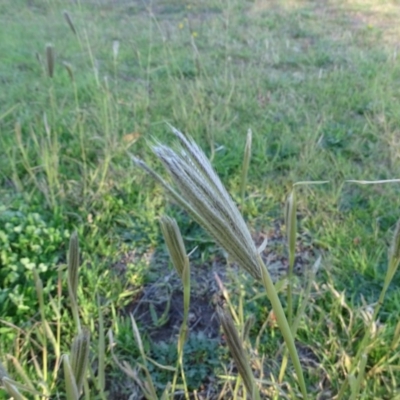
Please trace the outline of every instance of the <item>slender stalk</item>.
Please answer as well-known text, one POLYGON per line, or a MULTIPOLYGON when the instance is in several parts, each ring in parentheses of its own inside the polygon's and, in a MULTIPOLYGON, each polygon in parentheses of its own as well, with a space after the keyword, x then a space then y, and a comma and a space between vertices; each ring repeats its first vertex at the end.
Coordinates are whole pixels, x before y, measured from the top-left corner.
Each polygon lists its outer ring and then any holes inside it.
MULTIPOLYGON (((307 285, 302 298, 301 304, 298 310, 295 318, 291 326, 291 329, 293 337, 296 337, 297 330, 299 326, 301 319, 305 312, 307 306, 309 302, 312 286, 313 281, 314 283, 315 276, 319 268, 321 261, 321 256, 318 258, 309 272, 307 285)), ((278 378, 278 382, 282 382, 286 369, 288 361, 288 352, 287 347, 284 353, 278 378)))
POLYGON ((105 400, 105 393, 104 395, 105 385, 105 340, 104 323, 104 319, 103 314, 101 310, 101 306, 99 296, 97 298, 99 321, 98 357, 98 366, 97 383, 101 398, 105 400))
POLYGON ((42 280, 40 278, 38 273, 35 269, 33 272, 38 300, 42 326, 41 327, 42 329, 41 335, 42 349, 42 361, 43 375, 43 379, 45 383, 46 393, 44 394, 49 395, 47 387, 48 381, 48 347, 46 325, 47 321, 46 321, 44 305, 43 286, 42 280))
POLYGON ((358 397, 360 392, 361 384, 364 378, 366 364, 367 362, 367 358, 368 358, 366 354, 362 354, 360 358, 359 369, 357 378, 355 378, 353 382, 351 379, 349 380, 351 385, 351 395, 350 400, 357 400, 358 397))
POLYGON ((273 310, 274 311, 279 328, 283 336, 293 363, 299 384, 304 400, 308 398, 305 382, 302 369, 292 333, 281 303, 269 273, 260 256, 259 257, 259 264, 262 277, 262 281, 268 297, 271 302, 273 310))
MULTIPOLYGON (((58 369, 59 369, 61 353, 61 312, 62 308, 61 305, 62 299, 63 273, 63 269, 61 266, 58 268, 57 291, 57 300, 56 307, 57 311, 56 316, 57 314, 56 329, 56 345, 55 349, 56 355, 56 360, 53 374, 56 378, 58 369)), ((54 378, 53 383, 55 384, 56 380, 54 378)))

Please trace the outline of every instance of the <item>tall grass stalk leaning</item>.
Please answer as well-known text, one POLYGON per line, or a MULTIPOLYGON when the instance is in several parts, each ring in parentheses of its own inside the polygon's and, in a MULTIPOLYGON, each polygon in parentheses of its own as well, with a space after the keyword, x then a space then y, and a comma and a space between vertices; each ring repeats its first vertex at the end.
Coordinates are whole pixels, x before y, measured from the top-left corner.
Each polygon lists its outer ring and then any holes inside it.
POLYGON ((206 156, 193 140, 187 138, 175 128, 171 128, 181 144, 181 149, 176 151, 169 147, 161 144, 153 145, 153 151, 163 164, 171 176, 179 192, 170 185, 159 175, 139 159, 133 158, 137 165, 145 170, 160 183, 176 203, 190 213, 193 217, 236 262, 256 279, 261 280, 269 298, 276 316, 278 325, 286 343, 296 372, 299 385, 304 399, 308 398, 303 373, 291 330, 279 298, 269 273, 256 248, 249 231, 242 216, 217 175, 206 156))

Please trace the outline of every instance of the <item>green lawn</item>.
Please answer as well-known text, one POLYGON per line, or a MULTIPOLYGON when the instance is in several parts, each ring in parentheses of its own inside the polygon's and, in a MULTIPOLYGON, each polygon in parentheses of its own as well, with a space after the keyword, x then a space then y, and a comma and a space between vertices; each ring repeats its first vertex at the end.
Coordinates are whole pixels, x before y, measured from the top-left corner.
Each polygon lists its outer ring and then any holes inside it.
MULTIPOLYGON (((311 1, 159 0, 153 2, 112 0, 65 2, 58 0, 17 0, 0 3, 0 359, 11 377, 26 386, 32 381, 38 398, 66 398, 60 355, 69 352, 76 329, 69 302, 65 268, 70 235, 77 230, 81 252, 80 286, 77 293, 81 322, 91 333, 90 371, 84 398, 115 399, 141 398, 140 385, 120 370, 112 356, 107 336, 104 351, 102 342, 109 329, 113 332, 115 356, 135 368, 142 360, 129 315, 135 316, 147 356, 161 365, 175 366, 177 336, 182 317, 182 287, 168 256, 158 219, 165 214, 177 219, 190 258, 192 273, 192 302, 189 322, 190 332, 183 361, 189 391, 200 398, 244 398, 243 389, 220 330, 214 307, 219 291, 213 272, 217 272, 228 290, 233 309, 239 310, 239 331, 251 314, 255 317, 247 342, 254 372, 266 399, 295 399, 300 394, 291 362, 282 381, 278 379, 282 356, 282 338, 261 285, 234 265, 227 267, 226 255, 189 216, 169 200, 162 188, 131 161, 137 156, 165 177, 164 170, 150 149, 155 141, 174 146, 175 141, 168 124, 193 137, 207 155, 242 212, 258 245, 268 237, 264 258, 275 279, 284 277, 288 262, 283 215, 285 200, 295 182, 327 180, 329 184, 296 187, 298 224, 296 278, 293 289, 296 308, 303 300, 309 271, 318 257, 322 258, 296 338, 310 399, 334 399, 355 369, 353 362, 365 332, 372 328, 368 319, 383 287, 388 261, 388 251, 400 212, 399 183, 362 185, 345 180, 384 180, 400 178, 400 60, 398 56, 398 2, 342 0, 311 1), (254 134, 244 202, 241 198, 243 154, 248 129, 254 134), (39 306, 36 272, 43 283, 44 305, 39 306), (49 77, 50 55, 54 54, 54 73, 49 77), (106 376, 104 390, 101 376, 103 361, 106 376)), ((400 278, 397 272, 388 290, 368 347, 369 354, 358 398, 347 389, 340 399, 400 399, 400 324, 400 278)), ((159 397, 174 374, 149 361, 148 366, 159 397)), ((185 398, 179 376, 175 398, 185 398)), ((281 291, 281 301, 286 306, 286 290, 281 291)), ((0 399, 8 397, 0 387, 0 399)))

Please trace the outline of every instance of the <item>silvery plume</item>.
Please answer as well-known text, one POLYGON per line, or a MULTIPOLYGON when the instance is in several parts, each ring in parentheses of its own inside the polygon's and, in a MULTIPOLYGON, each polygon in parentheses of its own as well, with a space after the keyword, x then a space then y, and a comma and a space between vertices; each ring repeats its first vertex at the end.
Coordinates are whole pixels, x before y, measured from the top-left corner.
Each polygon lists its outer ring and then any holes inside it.
POLYGON ((187 138, 180 132, 172 127, 173 132, 180 141, 181 148, 176 150, 161 144, 151 146, 154 152, 164 165, 171 176, 178 190, 176 190, 141 160, 134 158, 135 163, 152 175, 165 189, 175 202, 191 214, 192 216, 238 264, 251 274, 255 279, 261 279, 261 271, 257 260, 258 252, 242 216, 203 152, 191 138, 187 138))

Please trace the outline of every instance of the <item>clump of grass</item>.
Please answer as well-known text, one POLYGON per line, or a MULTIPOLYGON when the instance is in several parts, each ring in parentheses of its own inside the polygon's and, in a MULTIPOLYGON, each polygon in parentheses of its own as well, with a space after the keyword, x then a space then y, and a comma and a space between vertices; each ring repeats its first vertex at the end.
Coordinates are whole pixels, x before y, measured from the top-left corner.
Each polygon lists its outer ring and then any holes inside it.
POLYGON ((358 348, 358 350, 354 358, 351 362, 350 372, 347 378, 341 388, 337 398, 340 400, 344 398, 348 385, 350 385, 351 399, 356 399, 361 390, 361 383, 364 377, 366 364, 370 350, 371 340, 373 337, 376 330, 376 322, 380 311, 385 299, 386 293, 398 269, 400 262, 400 221, 398 219, 394 232, 388 256, 388 265, 382 289, 377 302, 374 307, 372 314, 368 317, 369 321, 367 324, 364 336, 358 348))
MULTIPOLYGON (((87 220, 87 209, 92 213, 93 199, 103 207, 95 206, 98 218, 88 226, 96 242, 104 240, 101 229, 113 229, 99 216, 110 215, 110 222, 117 219, 108 206, 115 187, 129 212, 141 214, 148 198, 159 200, 157 195, 132 183, 131 171, 125 171, 114 154, 120 133, 135 131, 145 134, 151 118, 153 134, 161 134, 157 122, 171 117, 199 138, 205 135, 221 169, 229 171, 241 162, 233 150, 239 132, 244 132, 250 121, 256 132, 268 132, 268 140, 259 140, 253 150, 257 183, 270 178, 268 202, 261 202, 259 188, 252 189, 249 201, 254 202, 254 214, 261 221, 282 195, 282 187, 301 176, 313 178, 346 176, 361 173, 365 179, 392 174, 398 167, 398 148, 396 127, 399 119, 395 107, 397 70, 396 51, 390 57, 391 62, 382 61, 387 55, 371 44, 378 36, 374 27, 355 31, 343 22, 342 15, 328 21, 320 16, 325 7, 313 9, 314 4, 298 4, 294 7, 274 7, 255 13, 260 4, 231 2, 223 9, 206 0, 198 12, 207 17, 197 39, 191 38, 197 70, 186 67, 187 51, 185 35, 176 36, 171 24, 171 14, 154 9, 153 18, 160 33, 159 39, 153 25, 139 13, 112 31, 120 38, 120 52, 115 42, 109 57, 103 51, 103 30, 126 10, 119 7, 93 9, 82 4, 64 14, 65 26, 30 10, 27 24, 10 23, 25 19, 26 8, 17 9, 13 1, 5 6, 5 23, 9 24, 10 40, 4 40, 6 60, 3 77, 8 111, 0 117, 3 132, 11 131, 16 119, 21 120, 22 127, 16 140, 8 140, 9 134, 2 135, 2 147, 8 156, 1 169, 2 188, 8 199, 15 196, 14 185, 26 200, 45 207, 40 191, 50 207, 59 211, 67 209, 69 218, 87 220), (28 57, 20 61, 14 59, 15 48, 26 48, 25 40, 29 36, 29 43, 45 43, 49 31, 55 45, 75 66, 65 70, 70 76, 75 98, 68 96, 56 64, 50 80, 46 54, 40 57, 44 80, 38 84, 39 91, 32 90, 38 80, 37 68, 28 57), (84 52, 89 53, 96 79, 86 79, 84 52), (41 100, 41 91, 54 83, 54 94, 50 102, 41 100), (134 28, 135 54, 127 59, 126 46, 134 28), (388 150, 392 155, 389 163, 381 163, 381 155, 388 150), (107 70, 108 58, 114 63, 114 76, 107 70), (113 76, 108 85, 102 85, 104 75, 113 76), (49 123, 39 121, 44 109, 49 123), (337 35, 338 27, 351 34, 337 35), (231 162, 224 157, 224 147, 228 151, 231 162), (331 39, 334 35, 334 46, 325 46, 331 39), (393 141, 382 147, 386 137, 393 141), (132 76, 138 84, 131 88, 132 76), (7 18, 9 11, 18 18, 7 18), (87 17, 90 23, 78 24, 87 17), (80 51, 73 47, 79 41, 80 51), (293 128, 298 136, 293 141, 293 128), (96 59, 102 60, 96 68, 96 59)), ((343 222, 344 213, 335 214, 340 191, 330 191, 313 202, 317 213, 310 212, 304 222, 311 231, 323 231, 321 242, 331 252, 338 267, 334 283, 340 287, 352 282, 364 250, 348 253, 355 232, 369 231, 370 219, 378 221, 374 238, 366 246, 365 259, 369 269, 361 279, 372 284, 376 258, 368 258, 377 245, 380 252, 379 237, 391 222, 398 203, 396 189, 378 204, 371 198, 371 207, 363 215, 358 204, 353 210, 358 218, 356 230, 343 222), (327 225, 331 225, 331 238, 324 234, 327 225)), ((377 342, 385 340, 385 351, 372 367, 373 354, 368 353, 366 372, 362 375, 364 355, 348 369, 335 375, 336 359, 334 352, 322 355, 324 368, 332 368, 332 387, 339 388, 343 378, 350 371, 352 396, 367 383, 370 391, 381 385, 380 374, 396 363, 399 328, 391 336, 397 308, 393 302, 390 320, 385 324, 390 332, 389 343, 378 331, 369 343, 372 353, 377 342), (353 379, 366 381, 356 386, 353 379)), ((328 338, 324 329, 341 316, 341 309, 331 310, 332 303, 325 301, 319 319, 327 323, 320 330, 308 321, 300 328, 300 335, 307 333, 306 343, 335 343, 338 348, 344 347, 339 332, 328 338)), ((61 294, 53 304, 35 278, 35 282, 42 293, 48 318, 49 309, 57 310, 56 322, 49 321, 59 344, 61 304, 61 294)), ((51 348, 51 335, 43 339, 46 328, 41 314, 32 332, 40 334, 40 347, 46 341, 51 348)), ((343 325, 353 336, 347 350, 350 362, 361 329, 351 329, 343 325)), ((88 271, 88 284, 109 293, 98 281, 98 274, 88 271)), ((42 349, 30 345, 27 358, 41 361, 42 349)), ((294 333, 300 310, 290 318, 287 306, 289 325, 294 333)), ((157 230, 152 214, 143 218, 153 231, 157 230)), ((307 304, 307 290, 299 294, 300 309, 307 304)), ((31 300, 21 305, 34 309, 37 302, 31 300)), ((396 373, 390 370, 392 386, 396 387, 396 373)), ((54 1, 48 9, 60 14, 54 1)), ((91 301, 84 305, 91 312, 95 306, 91 301)), ((194 14, 196 23, 196 9, 188 12, 189 22, 194 14)), ((12 342, 11 335, 4 333, 5 341, 12 342)), ((22 367, 31 365, 21 356, 22 367)), ((117 305, 111 300, 115 319, 117 305)), ((11 275, 9 260, 4 269, 11 275)), ((357 305, 348 303, 349 310, 355 310, 357 305)), ((99 356, 105 354, 104 347, 98 349, 99 356)), ((121 295, 113 288, 112 297, 121 295)), ((378 21, 380 12, 372 14, 378 21)), ((292 304, 296 305, 294 288, 292 304)), ((372 399, 372 392, 363 395, 372 399)))
POLYGON ((243 218, 205 155, 193 140, 188 139, 180 132, 172 127, 173 132, 182 145, 181 152, 176 152, 171 148, 161 144, 153 146, 153 150, 170 174, 180 191, 180 194, 160 176, 140 160, 134 158, 135 162, 157 180, 165 189, 175 202, 191 214, 199 224, 203 226, 211 235, 236 262, 256 279, 262 282, 271 303, 281 332, 284 338, 296 371, 298 381, 304 398, 307 399, 307 391, 302 369, 290 327, 271 277, 257 250, 243 218))
MULTIPOLYGON (((309 398, 303 391, 305 383, 296 366, 299 359, 291 346, 310 299, 310 294, 320 262, 320 257, 309 273, 307 285, 300 297, 301 301, 296 314, 291 310, 293 301, 288 301, 287 314, 292 316, 289 324, 267 269, 261 260, 242 217, 204 154, 195 143, 174 130, 183 147, 180 153, 166 146, 156 145, 154 150, 167 168, 180 190, 180 194, 156 173, 139 160, 134 160, 160 182, 174 199, 195 217, 238 263, 243 262, 246 270, 256 279, 262 282, 270 299, 276 319, 287 345, 281 367, 278 382, 282 382, 286 367, 288 351, 293 360, 303 398, 309 398), (240 236, 241 243, 236 236, 240 236)), ((65 392, 68 400, 78 400, 84 391, 86 399, 91 395, 87 377, 89 359, 90 337, 89 331, 81 326, 78 303, 79 267, 79 247, 77 234, 73 233, 70 238, 67 271, 68 295, 77 332, 73 340, 70 355, 66 354, 60 357, 60 340, 59 331, 54 335, 46 316, 43 283, 35 270, 34 277, 41 320, 40 337, 43 360, 41 365, 36 363, 37 372, 46 382, 42 393, 38 394, 30 380, 20 373, 24 381, 23 385, 9 378, 4 368, 0 365, 0 381, 8 393, 16 399, 24 399, 19 390, 42 396, 50 396, 57 378, 59 363, 55 363, 53 374, 48 374, 49 343, 55 351, 56 361, 61 358, 64 371, 65 392)), ((112 353, 116 363, 127 375, 133 378, 148 399, 157 399, 157 390, 148 366, 149 362, 174 373, 173 383, 164 389, 162 399, 174 398, 177 378, 181 373, 185 397, 189 398, 183 367, 183 350, 188 334, 188 317, 190 301, 190 268, 189 259, 176 221, 168 217, 162 217, 161 226, 171 259, 183 284, 184 292, 184 316, 178 339, 178 358, 176 367, 160 365, 147 356, 135 319, 131 316, 132 330, 142 358, 134 370, 128 363, 122 362, 112 353)), ((338 399, 344 398, 349 388, 351 400, 356 400, 363 393, 365 380, 369 373, 367 369, 368 356, 376 339, 378 314, 384 303, 386 293, 398 269, 400 262, 400 219, 396 224, 388 257, 388 265, 381 293, 373 311, 365 318, 366 330, 354 359, 346 355, 346 378, 338 394, 338 399)), ((253 318, 244 321, 241 299, 238 321, 243 325, 241 334, 237 329, 230 313, 225 309, 217 306, 217 312, 233 358, 245 387, 253 399, 260 399, 259 382, 254 377, 244 342, 253 323, 253 318)), ((296 237, 296 205, 294 189, 288 198, 285 215, 289 256, 289 267, 293 268, 296 237)), ((98 354, 100 371, 97 375, 95 385, 101 398, 105 400, 104 352, 105 354, 104 336, 99 342, 98 354)), ((395 351, 400 339, 400 323, 392 337, 391 349, 395 351)), ((378 369, 394 358, 388 355, 381 358, 374 368, 378 369)), ((99 328, 104 330, 104 321, 99 313, 99 328)), ((337 294, 339 303, 343 303, 343 294, 337 294)), ((262 374, 262 363, 256 363, 262 374)), ((235 396, 241 380, 237 380, 235 396)), ((290 274, 290 270, 288 285, 292 285, 290 274)), ((294 398, 294 393, 290 392, 289 398, 294 398)), ((110 342, 114 344, 110 332, 110 342)), ((15 363, 22 372, 22 367, 15 363)), ((228 300, 229 307, 234 308, 228 300)), ((307 185, 311 182, 300 182, 307 185)))
POLYGON ((90 334, 88 330, 82 330, 74 339, 72 343, 70 356, 65 354, 63 358, 64 376, 67 396, 68 400, 79 400, 86 378, 89 357, 90 343, 90 334))
MULTIPOLYGON (((108 333, 112 356, 117 366, 129 377, 134 380, 141 390, 146 399, 151 400, 157 400, 157 391, 148 367, 149 360, 145 353, 145 352, 142 340, 136 321, 131 313, 130 320, 131 318, 132 329, 135 341, 140 353, 141 359, 136 368, 132 368, 130 364, 125 361, 120 361, 113 350, 115 343, 111 329, 108 333), (144 378, 139 375, 139 371, 144 373, 144 378)), ((176 370, 173 367, 172 370, 176 370)), ((170 388, 166 388, 167 391, 170 388)))
POLYGON ((260 400, 260 394, 251 369, 249 359, 244 349, 242 340, 236 328, 229 312, 221 306, 217 305, 217 312, 231 353, 245 386, 253 400, 260 400))
MULTIPOLYGON (((35 285, 39 311, 40 321, 29 331, 24 333, 27 341, 32 341, 32 347, 39 350, 41 357, 36 354, 34 350, 30 351, 36 375, 42 384, 38 385, 28 372, 28 364, 22 364, 15 356, 7 355, 20 379, 22 384, 10 378, 0 362, 0 383, 10 395, 17 399, 26 399, 18 391, 25 391, 33 395, 35 399, 49 398, 54 392, 66 394, 68 400, 77 400, 81 398, 83 390, 86 398, 90 398, 90 389, 87 377, 89 372, 90 350, 91 345, 89 329, 81 326, 79 314, 80 310, 78 304, 79 266, 79 248, 77 232, 73 232, 70 238, 67 269, 67 282, 70 305, 77 332, 73 338, 69 354, 61 354, 61 350, 64 346, 62 342, 61 331, 61 316, 64 311, 61 304, 61 280, 64 273, 64 267, 59 267, 58 284, 59 288, 58 293, 59 298, 55 299, 51 296, 46 296, 43 286, 43 282, 37 270, 33 270, 33 277, 35 285), (50 303, 51 308, 54 312, 56 319, 55 323, 49 319, 46 307, 46 302, 50 303), (61 365, 64 371, 64 380, 59 379, 61 365), (40 386, 40 391, 34 388, 40 386)), ((99 332, 98 351, 98 361, 97 374, 92 373, 92 383, 100 399, 105 400, 105 359, 104 332, 99 332)), ((104 324, 101 320, 102 315, 99 319, 99 328, 104 330, 104 324)))
POLYGON ((71 236, 70 240, 68 258, 67 280, 69 297, 74 320, 79 333, 81 330, 81 326, 78 307, 77 295, 79 280, 79 246, 77 234, 75 231, 71 236))
MULTIPOLYGON (((234 260, 256 279, 262 282, 272 305, 276 321, 285 340, 287 348, 293 362, 301 392, 304 399, 308 398, 302 370, 294 343, 299 324, 307 306, 316 271, 319 267, 320 259, 318 259, 310 274, 308 284, 301 304, 294 319, 293 315, 292 282, 296 243, 296 199, 294 188, 288 198, 285 215, 289 256, 288 289, 288 307, 286 316, 268 271, 261 259, 242 217, 204 154, 193 140, 187 138, 176 129, 172 128, 182 147, 179 151, 161 144, 153 145, 154 152, 164 165, 179 190, 178 191, 140 160, 134 158, 134 161, 160 183, 175 202, 191 214, 198 223, 203 226, 234 260)), ((348 376, 341 388, 338 399, 342 398, 349 382, 351 390, 351 398, 355 400, 361 390, 364 377, 372 327, 369 327, 354 359, 348 376)), ((387 290, 397 270, 400 260, 400 222, 396 228, 389 256, 389 265, 381 294, 371 319, 371 325, 376 320, 387 290)), ((232 336, 232 341, 229 346, 232 352, 240 373, 248 390, 257 398, 249 371, 242 365, 238 365, 240 358, 236 339, 240 336, 232 336)), ((286 356, 284 356, 279 377, 280 382, 286 369, 286 356)), ((323 184, 327 181, 299 182, 295 185, 323 184)), ((227 322, 227 316, 218 310, 222 321, 227 322)))

